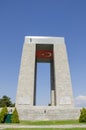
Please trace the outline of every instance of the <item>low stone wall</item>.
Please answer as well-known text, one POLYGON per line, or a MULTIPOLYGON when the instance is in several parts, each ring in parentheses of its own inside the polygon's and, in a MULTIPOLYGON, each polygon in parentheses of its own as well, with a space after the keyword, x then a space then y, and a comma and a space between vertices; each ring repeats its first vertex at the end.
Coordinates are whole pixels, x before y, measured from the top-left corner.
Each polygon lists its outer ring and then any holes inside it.
MULTIPOLYGON (((57 107, 51 106, 31 106, 33 107, 28 106, 24 106, 24 108, 21 108, 21 104, 18 110, 17 109, 19 116, 20 120, 60 120, 75 119, 79 119, 80 113, 80 108, 65 109, 58 109, 57 107)), ((8 108, 8 112, 10 112, 12 109, 12 113, 15 107, 8 107, 7 110, 8 108)), ((1 110, 3 108, 0 108, 0 112, 1 110)))
POLYGON ((35 106, 31 107, 26 107, 23 109, 21 109, 21 106, 18 110, 20 120, 60 120, 75 119, 79 119, 80 113, 80 108, 65 109, 58 109, 57 107, 47 106, 35 106))

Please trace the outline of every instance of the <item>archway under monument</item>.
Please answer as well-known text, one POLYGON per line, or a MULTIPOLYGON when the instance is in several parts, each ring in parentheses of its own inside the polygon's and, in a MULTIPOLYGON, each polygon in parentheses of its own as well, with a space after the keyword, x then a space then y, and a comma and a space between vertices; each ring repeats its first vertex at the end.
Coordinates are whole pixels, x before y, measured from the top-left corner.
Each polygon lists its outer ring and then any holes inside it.
POLYGON ((51 78, 50 71, 51 73, 50 67, 50 63, 42 62, 44 63, 40 62, 37 62, 37 66, 36 81, 36 101, 35 105, 38 106, 50 106, 51 104, 51 78))
POLYGON ((64 38, 60 37, 42 37, 26 36, 25 38, 22 55, 20 69, 18 84, 17 94, 16 99, 16 107, 17 107, 20 119, 25 120, 47 120, 72 119, 77 118, 79 114, 79 110, 78 112, 74 107, 73 95, 71 81, 69 67, 68 61, 66 48, 64 38), (50 78, 51 76, 50 83, 50 88, 51 92, 50 101, 51 106, 36 106, 36 90, 37 70, 37 63, 50 63, 50 78))
MULTIPOLYGON (((53 57, 53 45, 51 44, 37 44, 36 47, 36 65, 37 67, 37 63, 44 63, 42 64, 49 63, 50 65, 50 79, 51 77, 50 82, 50 105, 54 106, 55 104, 55 91, 54 76, 54 72, 53 57)), ((34 96, 34 102, 35 100, 34 106, 36 103, 36 96, 34 96)), ((36 86, 35 86, 36 89, 38 87, 36 86)), ((33 92, 36 93, 36 90, 33 92)), ((35 78, 36 80, 38 79, 36 78, 35 78)), ((37 70, 37 68, 35 69, 37 70)), ((45 71, 44 69, 43 71, 45 71)), ((37 71, 35 72, 37 73, 37 71)), ((37 76, 37 74, 35 75, 37 76)), ((37 83, 35 84, 37 85, 37 83)), ((35 93, 34 95, 36 95, 35 93)))

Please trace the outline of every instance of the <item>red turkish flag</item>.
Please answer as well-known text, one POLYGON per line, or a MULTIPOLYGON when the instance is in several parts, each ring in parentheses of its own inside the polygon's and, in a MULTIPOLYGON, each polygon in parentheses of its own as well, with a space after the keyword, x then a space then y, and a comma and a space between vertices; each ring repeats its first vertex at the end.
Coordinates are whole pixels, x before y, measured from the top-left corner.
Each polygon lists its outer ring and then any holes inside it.
POLYGON ((52 59, 53 57, 53 51, 51 50, 37 50, 36 53, 36 57, 39 58, 48 59, 52 59))

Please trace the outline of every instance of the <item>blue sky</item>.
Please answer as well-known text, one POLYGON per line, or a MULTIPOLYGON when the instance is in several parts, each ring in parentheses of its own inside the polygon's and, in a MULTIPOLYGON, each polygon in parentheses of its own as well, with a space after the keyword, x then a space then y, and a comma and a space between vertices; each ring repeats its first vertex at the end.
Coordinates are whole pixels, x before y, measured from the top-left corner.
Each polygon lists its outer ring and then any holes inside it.
MULTIPOLYGON (((29 36, 55 36, 64 37, 66 42, 67 49, 70 68, 73 90, 76 106, 86 106, 86 0, 0 0, 0 98, 4 95, 8 95, 14 102, 15 100, 18 81, 18 78, 20 63, 23 44, 24 40, 24 36, 28 35, 29 36)), ((50 96, 46 94, 41 97, 43 91, 47 93, 49 89, 49 74, 45 80, 45 84, 43 85, 43 83, 42 78, 38 81, 40 85, 41 93, 39 98, 37 98, 42 100, 37 102, 44 102, 44 104, 48 103, 47 98, 50 96), (46 87, 46 85, 48 90, 44 90, 43 86, 42 85, 46 87)), ((45 65, 41 64, 43 65, 39 65, 38 75, 46 70, 47 71, 44 72, 49 73, 49 65, 45 65)), ((47 74, 42 74, 45 75, 47 74)))

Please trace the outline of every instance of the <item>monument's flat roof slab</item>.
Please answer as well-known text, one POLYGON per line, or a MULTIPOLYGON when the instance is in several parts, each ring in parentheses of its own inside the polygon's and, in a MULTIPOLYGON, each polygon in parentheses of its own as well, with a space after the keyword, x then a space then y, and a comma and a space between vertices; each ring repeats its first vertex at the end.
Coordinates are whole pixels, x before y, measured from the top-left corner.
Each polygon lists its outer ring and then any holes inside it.
POLYGON ((54 37, 40 36, 25 36, 25 40, 24 43, 29 44, 61 44, 65 43, 64 38, 65 37, 54 37))

